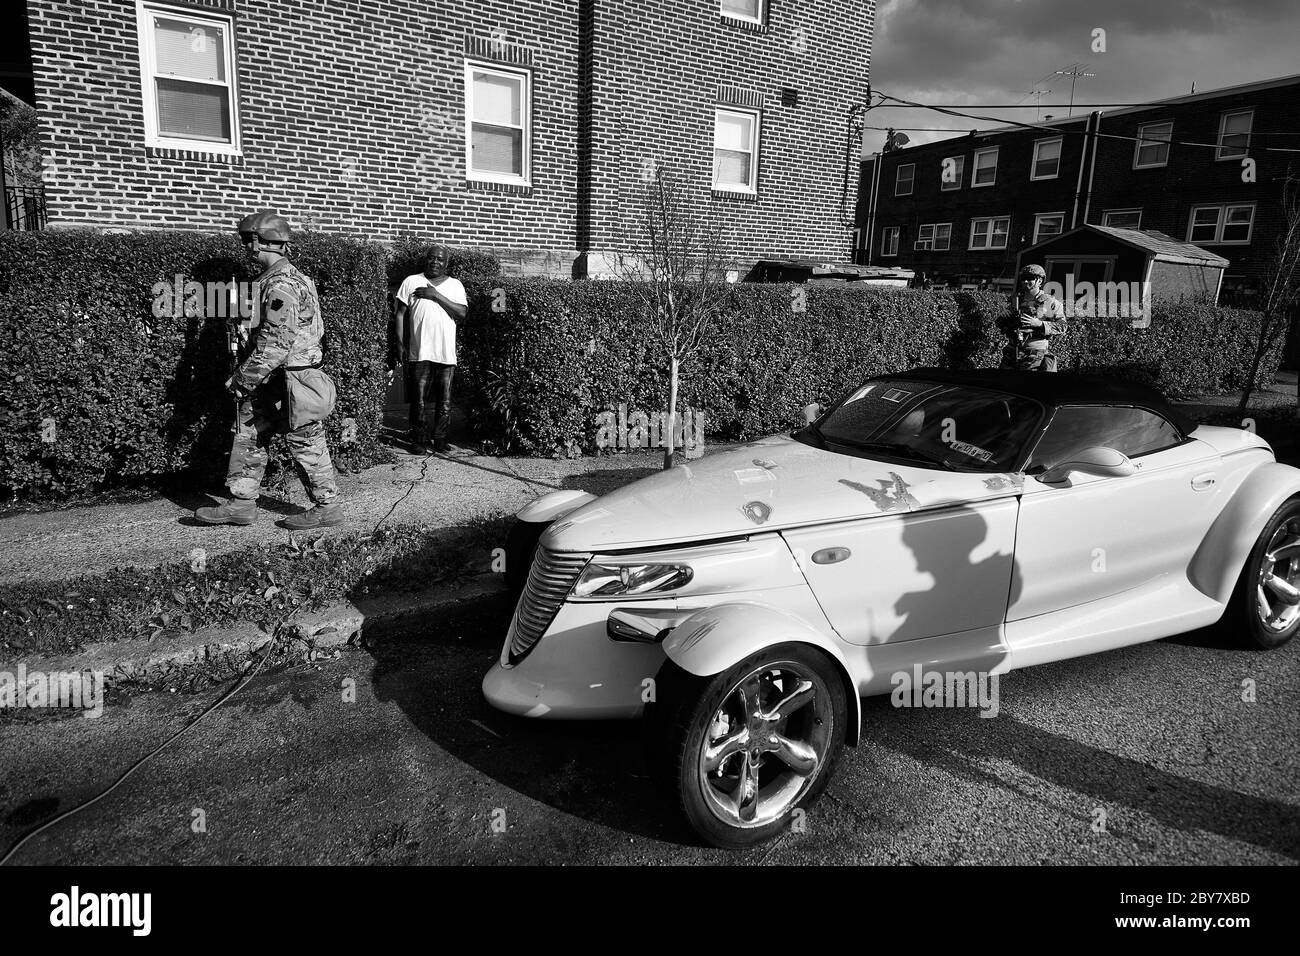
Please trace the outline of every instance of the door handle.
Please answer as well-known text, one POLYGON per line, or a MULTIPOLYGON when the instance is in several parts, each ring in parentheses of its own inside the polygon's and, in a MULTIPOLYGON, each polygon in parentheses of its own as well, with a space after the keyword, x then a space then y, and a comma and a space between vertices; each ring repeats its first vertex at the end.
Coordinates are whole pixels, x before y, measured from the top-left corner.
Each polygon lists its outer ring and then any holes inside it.
POLYGON ((1191 484, 1193 490, 1200 491, 1204 491, 1213 488, 1216 483, 1216 477, 1214 473, 1206 473, 1192 477, 1191 484))

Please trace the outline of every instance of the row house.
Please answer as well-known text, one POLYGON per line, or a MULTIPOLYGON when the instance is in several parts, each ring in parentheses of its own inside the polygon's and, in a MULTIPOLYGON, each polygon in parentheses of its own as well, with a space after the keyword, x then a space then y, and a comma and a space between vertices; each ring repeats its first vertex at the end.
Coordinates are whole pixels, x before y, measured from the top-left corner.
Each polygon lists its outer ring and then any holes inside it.
POLYGON ((851 107, 866 95, 875 9, 872 0, 483 0, 467 4, 445 0, 26 0, 31 72, 47 162, 46 205, 50 227, 225 230, 248 208, 276 208, 297 225, 386 242, 404 233, 440 236, 452 244, 494 248, 519 272, 577 276, 600 273, 624 241, 644 185, 666 167, 723 227, 737 265, 771 257, 845 258, 854 226, 840 215, 845 168, 842 145, 851 107))
POLYGON ((1221 291, 1228 294, 1255 292, 1283 224, 1283 194, 1288 179, 1300 178, 1300 141, 1295 108, 1300 76, 1292 76, 1036 124, 1040 128, 1006 127, 877 154, 862 163, 855 262, 910 267, 943 285, 1011 287, 1021 250, 1084 224, 1140 230, 1198 246, 1229 260, 1221 291))

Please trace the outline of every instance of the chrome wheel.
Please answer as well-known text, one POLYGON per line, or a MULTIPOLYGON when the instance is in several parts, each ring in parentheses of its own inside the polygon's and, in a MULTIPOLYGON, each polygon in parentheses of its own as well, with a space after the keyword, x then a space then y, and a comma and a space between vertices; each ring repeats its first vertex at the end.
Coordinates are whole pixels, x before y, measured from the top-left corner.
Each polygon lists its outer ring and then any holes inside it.
POLYGON ((1300 515, 1285 521, 1277 528, 1260 558, 1260 564, 1256 590, 1256 610, 1264 627, 1271 632, 1285 632, 1300 616, 1300 515))
POLYGON ((827 758, 834 722, 830 691, 817 671, 794 660, 761 664, 736 682, 712 717, 698 754, 699 784, 709 811, 728 826, 744 828, 761 827, 782 817, 801 800, 815 782, 827 758))

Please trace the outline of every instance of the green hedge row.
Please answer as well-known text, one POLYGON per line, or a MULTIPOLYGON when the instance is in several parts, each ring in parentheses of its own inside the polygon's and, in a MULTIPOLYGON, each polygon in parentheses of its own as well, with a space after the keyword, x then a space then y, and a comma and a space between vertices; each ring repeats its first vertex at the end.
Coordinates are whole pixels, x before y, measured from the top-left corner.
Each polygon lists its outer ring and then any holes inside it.
MULTIPOLYGON (((176 275, 202 283, 254 279, 252 264, 234 236, 193 233, 98 234, 87 230, 0 234, 0 495, 25 498, 58 497, 190 471, 215 486, 223 480, 235 406, 222 386, 231 371, 225 324, 205 300, 199 309, 153 308, 157 282, 173 287, 176 275)), ((385 293, 387 262, 382 247, 308 232, 295 241, 291 259, 318 283, 325 323, 325 368, 338 385, 338 407, 327 423, 334 457, 345 470, 363 467, 387 455, 378 442, 384 396, 387 309, 385 293), (356 423, 344 436, 345 419, 356 423)), ((276 441, 277 457, 286 462, 288 450, 276 441)))
MULTIPOLYGON (((992 367, 999 363, 1005 342, 1006 296, 986 293, 741 284, 730 289, 726 310, 693 360, 681 368, 681 405, 705 410, 708 436, 722 440, 744 440, 790 428, 809 401, 827 402, 867 376, 919 366, 992 367)), ((630 410, 657 411, 666 408, 667 369, 626 285, 616 281, 579 283, 539 279, 498 279, 470 285, 470 313, 461 326, 459 401, 466 408, 477 438, 496 451, 559 455, 594 449, 599 415, 625 402, 630 410)), ((1239 388, 1246 378, 1258 314, 1187 301, 1157 304, 1150 329, 1133 329, 1127 320, 1076 320, 1066 338, 1055 345, 1061 369, 1093 370, 1156 384, 1173 397, 1239 388)), ((1265 361, 1264 376, 1277 369, 1276 351, 1265 361)))

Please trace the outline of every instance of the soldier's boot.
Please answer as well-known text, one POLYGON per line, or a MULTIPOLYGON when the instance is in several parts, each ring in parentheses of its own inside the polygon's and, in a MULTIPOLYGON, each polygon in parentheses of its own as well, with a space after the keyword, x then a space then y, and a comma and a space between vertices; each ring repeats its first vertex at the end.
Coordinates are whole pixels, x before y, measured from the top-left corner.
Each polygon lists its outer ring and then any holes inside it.
POLYGON ((257 513, 257 503, 255 499, 233 498, 218 506, 198 508, 193 515, 198 521, 208 524, 221 524, 250 525, 254 523, 257 513))
POLYGON ((283 523, 286 528, 297 531, 340 525, 345 521, 342 506, 339 502, 331 502, 326 504, 318 504, 306 511, 286 518, 283 523))

